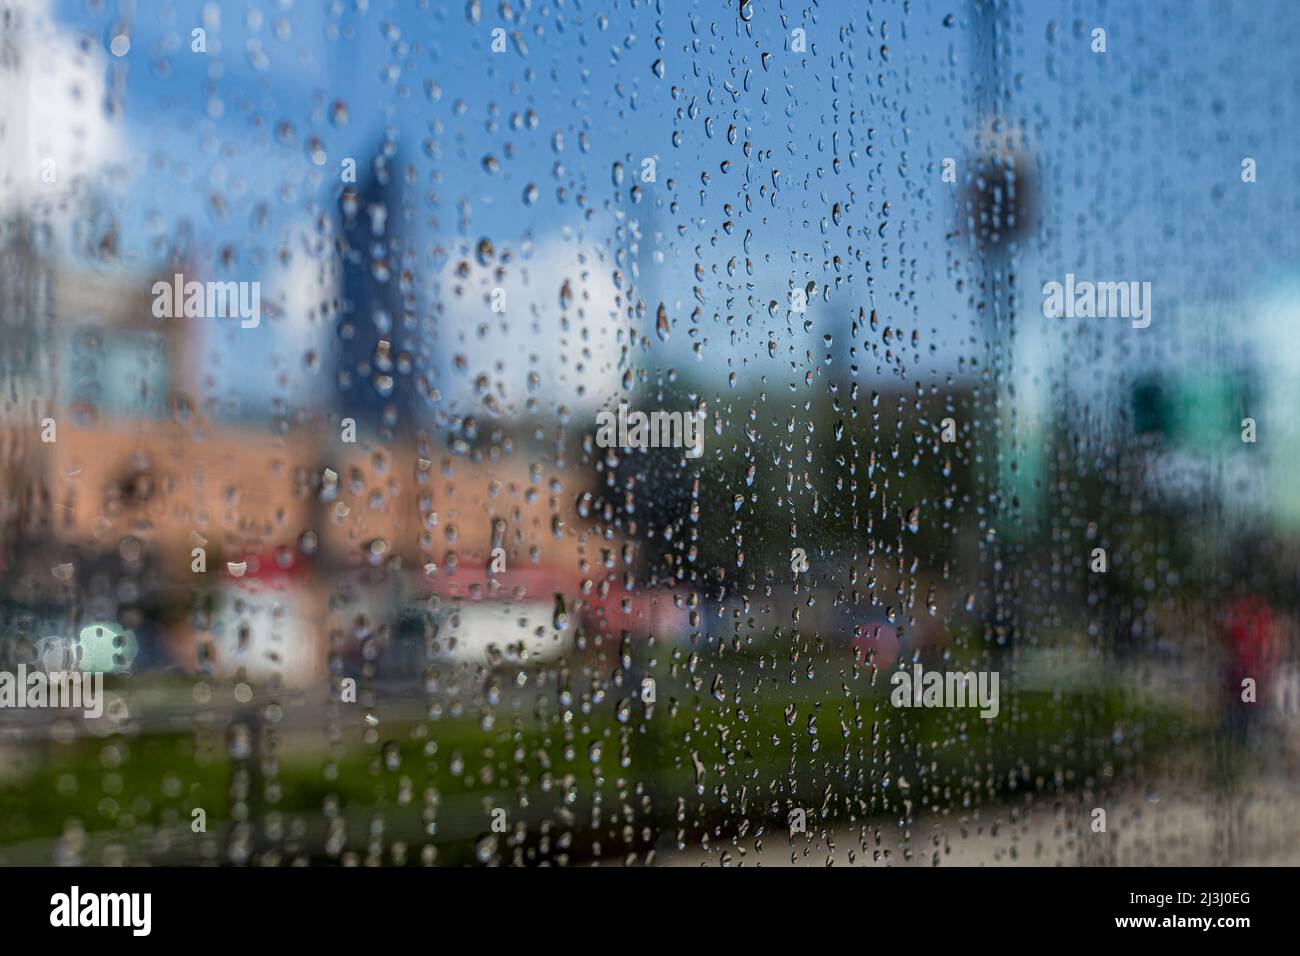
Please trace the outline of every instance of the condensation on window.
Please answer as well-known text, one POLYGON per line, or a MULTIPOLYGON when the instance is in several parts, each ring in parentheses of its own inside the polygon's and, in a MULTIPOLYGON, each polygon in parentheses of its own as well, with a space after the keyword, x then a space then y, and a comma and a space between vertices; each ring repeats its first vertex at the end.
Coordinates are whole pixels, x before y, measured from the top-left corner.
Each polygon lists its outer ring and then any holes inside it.
POLYGON ((0 1, 0 864, 910 866, 1296 863, 1297 643, 1297 302, 1296 20, 1288 0, 1259 0, 1231 15, 1219 4, 611 0, 254 2, 0 1))

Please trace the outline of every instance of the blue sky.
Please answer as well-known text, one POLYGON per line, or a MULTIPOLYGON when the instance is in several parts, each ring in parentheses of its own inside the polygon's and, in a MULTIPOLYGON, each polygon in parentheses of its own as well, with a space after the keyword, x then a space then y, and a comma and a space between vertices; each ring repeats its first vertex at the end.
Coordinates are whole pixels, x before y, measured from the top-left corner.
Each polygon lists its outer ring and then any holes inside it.
MULTIPOLYGON (((979 351, 969 294, 956 281, 970 265, 969 247, 945 238, 954 225, 954 190, 937 179, 943 156, 967 157, 974 141, 970 25, 959 2, 752 4, 748 23, 731 3, 537 2, 513 24, 501 21, 496 4, 432 3, 222 3, 218 27, 197 3, 88 6, 65 0, 57 6, 60 23, 106 47, 123 22, 129 24, 131 51, 107 66, 121 81, 127 189, 112 192, 122 227, 122 271, 148 273, 186 221, 214 277, 272 279, 279 252, 310 261, 295 232, 336 211, 339 162, 350 155, 363 166, 386 137, 417 175, 407 192, 406 226, 421 307, 441 305, 427 362, 451 407, 472 407, 475 372, 489 377, 517 412, 527 370, 563 383, 547 399, 571 403, 581 380, 593 383, 589 400, 607 401, 627 361, 650 372, 696 364, 715 377, 791 379, 828 333, 842 350, 856 308, 876 306, 887 324, 921 331, 922 352, 909 368, 932 379, 979 351), (605 302, 565 330, 551 270, 594 252, 589 300, 626 289, 635 259, 651 348, 620 353, 628 321, 605 302), (457 297, 447 288, 452 268, 484 238, 513 261, 527 303, 497 328, 476 302, 496 280, 476 266, 457 297), (765 305, 808 279, 832 289, 809 313, 810 329, 765 305), (538 354, 558 343, 567 357, 586 346, 592 355, 580 374, 538 354), (657 156, 657 180, 633 203, 629 188, 645 156, 657 156), (496 55, 489 47, 497 26, 524 39, 496 55), (654 334, 654 310, 662 300, 671 319, 667 343, 654 334), (209 54, 190 53, 190 29, 207 24, 209 54), (659 235, 629 257, 631 224, 659 235), (469 356, 468 375, 452 372, 453 354, 469 356), (331 121, 335 100, 347 104, 347 124, 331 121), (223 246, 238 253, 228 270, 216 260, 223 246), (313 136, 326 157, 318 167, 308 153, 313 136), (794 52, 796 28, 805 30, 806 53, 794 52), (260 204, 268 215, 259 230, 249 227, 260 204), (226 204, 224 218, 213 214, 213 194, 226 204)), ((1234 174, 1241 155, 1255 155, 1272 182, 1295 182, 1293 42, 1297 26, 1282 1, 1270 4, 1019 4, 1012 7, 1009 52, 1003 60, 1011 107, 1043 172, 1042 233, 1017 259, 1026 305, 1019 322, 1027 358, 1045 370, 1080 352, 1109 363, 1181 354, 1206 320, 1192 315, 1203 300, 1247 313, 1294 261, 1294 190, 1242 189, 1234 174), (1046 280, 1088 271, 1154 279, 1175 329, 1128 341, 1094 329, 1056 330, 1037 321, 1037 288, 1046 280), (1107 26, 1109 49, 1099 57, 1087 48, 1093 23, 1107 26)), ((258 396, 267 371, 233 332, 212 341, 231 358, 224 384, 233 393, 258 396)), ((259 352, 292 367, 295 341, 259 352)))

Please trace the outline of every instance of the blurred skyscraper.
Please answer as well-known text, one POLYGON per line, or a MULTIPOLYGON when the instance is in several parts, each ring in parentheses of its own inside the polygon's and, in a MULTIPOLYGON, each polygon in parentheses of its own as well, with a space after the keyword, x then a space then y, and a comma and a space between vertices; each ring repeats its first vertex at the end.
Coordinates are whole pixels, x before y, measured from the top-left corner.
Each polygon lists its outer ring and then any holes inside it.
POLYGON ((358 184, 346 187, 340 200, 341 225, 339 251, 342 280, 342 301, 335 329, 335 385, 340 418, 354 418, 359 427, 411 428, 420 406, 416 373, 419 327, 415 294, 410 280, 412 252, 409 243, 399 157, 379 150, 358 184))

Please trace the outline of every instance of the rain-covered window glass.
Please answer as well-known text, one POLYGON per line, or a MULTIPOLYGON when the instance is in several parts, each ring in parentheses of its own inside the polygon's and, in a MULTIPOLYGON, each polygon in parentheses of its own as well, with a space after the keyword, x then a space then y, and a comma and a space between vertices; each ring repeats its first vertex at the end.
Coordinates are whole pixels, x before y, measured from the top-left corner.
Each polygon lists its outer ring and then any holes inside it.
POLYGON ((0 862, 7 864, 637 865, 1296 863, 1295 778, 1300 735, 1295 603, 1300 533, 1300 390, 1296 12, 1290 0, 1182 3, 784 0, 0 0, 0 862))

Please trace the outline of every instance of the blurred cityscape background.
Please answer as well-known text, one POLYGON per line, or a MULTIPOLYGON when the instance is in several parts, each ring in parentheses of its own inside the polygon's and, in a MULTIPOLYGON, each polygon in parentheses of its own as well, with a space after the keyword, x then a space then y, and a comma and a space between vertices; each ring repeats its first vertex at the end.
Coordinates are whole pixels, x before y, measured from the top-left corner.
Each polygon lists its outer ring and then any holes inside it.
POLYGON ((963 0, 788 4, 753 2, 172 2, 0 0, 0 671, 70 660, 107 673, 110 705, 99 719, 68 710, 0 709, 0 863, 639 865, 1247 864, 1300 862, 1298 664, 1300 288, 1297 12, 1288 0, 1132 4, 963 0), (1001 713, 892 708, 889 674, 913 665, 1000 673, 1001 713), (1044 318, 1040 289, 1066 275, 1153 283, 1152 320, 1044 318), (598 447, 595 414, 619 406, 701 414, 705 454, 598 447), (156 316, 153 286, 178 274, 197 282, 260 282, 262 319, 156 316))

